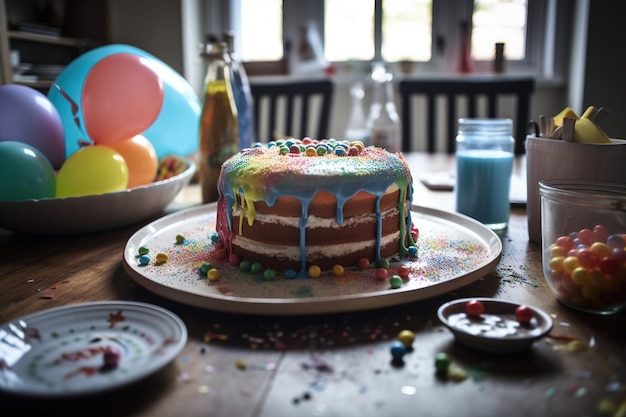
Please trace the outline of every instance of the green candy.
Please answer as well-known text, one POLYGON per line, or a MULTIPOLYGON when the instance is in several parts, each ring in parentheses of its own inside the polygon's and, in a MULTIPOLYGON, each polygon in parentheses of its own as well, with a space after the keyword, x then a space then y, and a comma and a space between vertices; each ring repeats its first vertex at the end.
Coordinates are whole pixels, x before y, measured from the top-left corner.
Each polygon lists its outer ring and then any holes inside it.
POLYGON ((392 289, 396 289, 401 287, 403 283, 403 282, 402 278, 398 275, 393 275, 389 280, 390 285, 392 289))
POLYGON ((437 373, 442 374, 443 374, 447 373, 451 363, 451 361, 449 357, 446 353, 440 352, 435 357, 435 366, 437 373))

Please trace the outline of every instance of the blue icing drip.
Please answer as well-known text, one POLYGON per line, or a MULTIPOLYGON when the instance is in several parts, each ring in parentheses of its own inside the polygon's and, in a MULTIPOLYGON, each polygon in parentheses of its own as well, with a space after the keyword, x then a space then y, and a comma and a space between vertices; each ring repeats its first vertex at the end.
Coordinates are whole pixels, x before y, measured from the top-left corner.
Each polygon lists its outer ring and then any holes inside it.
POLYGON ((300 251, 301 265, 301 269, 300 273, 304 275, 306 268, 306 228, 308 217, 308 208, 312 199, 312 198, 305 200, 301 200, 301 204, 302 208, 301 216, 299 224, 300 230, 300 251))
POLYGON ((376 200, 376 222, 377 220, 376 229, 376 246, 375 244, 376 250, 376 262, 380 261, 380 248, 382 237, 382 214, 380 208, 380 202, 383 196, 378 196, 376 200))

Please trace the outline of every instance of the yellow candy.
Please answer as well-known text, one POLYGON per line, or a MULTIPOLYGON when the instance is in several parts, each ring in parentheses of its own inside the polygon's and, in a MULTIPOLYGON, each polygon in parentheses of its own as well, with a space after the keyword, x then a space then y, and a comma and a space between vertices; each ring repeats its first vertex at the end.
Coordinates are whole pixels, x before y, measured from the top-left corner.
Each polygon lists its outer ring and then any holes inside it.
POLYGON ((214 268, 212 268, 207 272, 207 276, 209 280, 209 281, 214 282, 219 280, 220 276, 220 274, 218 270, 214 268))
POLYGON ((564 248, 555 244, 554 244, 550 246, 549 251, 551 259, 552 258, 559 257, 563 257, 567 254, 566 253, 564 248))
POLYGON ((583 267, 578 267, 572 271, 571 275, 572 279, 576 284, 580 285, 584 285, 589 282, 591 281, 591 275, 588 270, 583 267))
POLYGON ((563 263, 565 258, 562 256, 558 256, 551 258, 549 262, 549 266, 552 271, 562 271, 564 268, 563 263))
POLYGON ((161 264, 166 263, 168 260, 168 255, 164 253, 158 253, 156 256, 156 263, 160 265, 161 264))
POLYGON ((609 255, 611 250, 607 244, 600 242, 595 242, 590 246, 590 250, 601 257, 605 257, 609 255))
POLYGON ((312 265, 308 270, 310 278, 318 278, 321 274, 321 269, 320 267, 316 265, 312 265))
POLYGON ((596 300, 600 297, 601 291, 600 287, 594 284, 588 284, 583 286, 581 290, 583 296, 589 300, 596 300))
POLYGON ((580 267, 580 264, 577 257, 575 256, 568 256, 563 260, 563 264, 562 265, 564 270, 570 273, 572 273, 576 268, 580 267))
POLYGON ((344 269, 342 265, 340 265, 336 264, 338 265, 334 265, 332 271, 333 275, 339 277, 339 276, 343 276, 344 272, 344 269))
POLYGON ((407 330, 403 330, 398 334, 397 339, 404 345, 408 347, 411 346, 414 341, 415 337, 415 336, 414 332, 407 330))

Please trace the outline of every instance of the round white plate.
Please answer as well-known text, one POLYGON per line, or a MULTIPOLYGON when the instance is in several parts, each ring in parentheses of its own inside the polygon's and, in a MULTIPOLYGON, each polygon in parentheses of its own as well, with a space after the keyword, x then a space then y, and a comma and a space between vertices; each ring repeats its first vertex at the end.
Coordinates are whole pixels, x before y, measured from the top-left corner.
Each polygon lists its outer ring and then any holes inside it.
POLYGON ((14 394, 41 397, 66 397, 97 393, 120 387, 143 378, 170 363, 181 351, 187 341, 187 330, 182 320, 168 310, 146 303, 114 301, 79 304, 39 312, 2 325, 0 329, 0 390, 14 394), (117 366, 109 367, 104 366, 104 352, 114 352, 118 357, 117 366))
POLYGON ((547 313, 535 307, 529 306, 534 312, 533 319, 527 324, 520 324, 515 317, 515 310, 520 304, 489 298, 463 298, 448 302, 439 307, 438 316, 440 320, 454 335, 459 342, 473 348, 489 352, 497 352, 506 353, 527 350, 536 341, 548 334, 553 326, 553 321, 547 313), (483 303, 485 312, 478 317, 469 317, 466 313, 466 304, 472 300, 477 300, 483 303))
POLYGON ((219 262, 210 239, 215 230, 216 204, 212 203, 170 214, 147 225, 131 236, 124 250, 124 267, 135 281, 149 290, 169 299, 194 306, 229 312, 275 315, 310 314, 355 311, 390 306, 423 299, 451 291, 475 281, 493 270, 499 261, 502 250, 501 241, 495 233, 478 222, 463 215, 414 206, 411 213, 413 222, 419 230, 418 249, 418 259, 393 262, 389 274, 395 274, 399 266, 404 265, 411 271, 409 279, 399 289, 391 289, 387 280, 376 279, 374 268, 363 271, 348 269, 342 277, 325 274, 315 279, 302 278, 288 279, 279 274, 272 282, 248 272, 243 272, 225 262, 219 262), (205 262, 211 262, 221 273, 219 282, 211 282, 197 270, 205 262), (147 247, 151 261, 145 267, 139 263, 139 247, 147 247), (166 263, 157 265, 155 261, 157 253, 166 253, 169 259, 166 263), (182 243, 176 243, 177 234, 185 238, 182 243))
POLYGON ((52 234, 58 235, 102 231, 132 224, 158 214, 170 203, 183 187, 189 183, 195 171, 195 164, 190 158, 180 158, 187 167, 183 172, 173 177, 146 185, 116 192, 78 197, 37 199, 31 200, 0 202, 0 228, 20 233, 47 235, 52 234))

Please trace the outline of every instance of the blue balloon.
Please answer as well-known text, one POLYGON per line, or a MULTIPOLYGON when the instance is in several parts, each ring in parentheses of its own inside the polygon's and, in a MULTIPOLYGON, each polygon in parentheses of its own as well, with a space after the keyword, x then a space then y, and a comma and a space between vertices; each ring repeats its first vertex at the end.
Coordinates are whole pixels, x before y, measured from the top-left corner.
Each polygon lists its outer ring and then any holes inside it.
POLYGON ((153 144, 159 158, 170 154, 189 155, 195 152, 198 146, 198 132, 201 109, 200 100, 190 84, 179 74, 166 64, 154 56, 136 47, 120 44, 113 44, 96 48, 81 55, 70 63, 57 78, 48 92, 48 98, 57 109, 61 117, 65 133, 66 158, 81 147, 81 141, 92 142, 86 132, 80 101, 85 78, 93 66, 103 58, 116 53, 132 53, 147 59, 164 83, 164 101, 160 112, 154 123, 141 134, 153 144))

